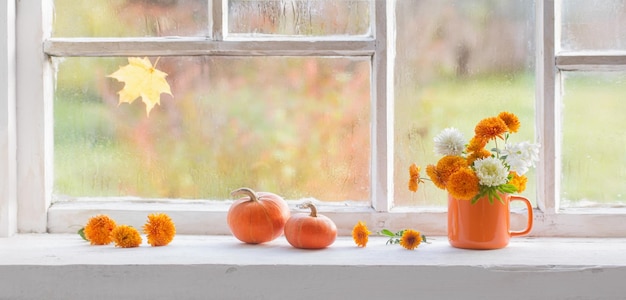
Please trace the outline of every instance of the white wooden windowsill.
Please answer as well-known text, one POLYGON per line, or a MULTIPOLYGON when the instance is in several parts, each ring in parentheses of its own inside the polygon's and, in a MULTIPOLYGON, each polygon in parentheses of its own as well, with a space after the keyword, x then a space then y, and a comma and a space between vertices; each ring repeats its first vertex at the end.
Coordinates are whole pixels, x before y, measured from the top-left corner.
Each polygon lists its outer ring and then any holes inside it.
POLYGON ((626 239, 514 238, 506 249, 484 251, 455 249, 449 245, 445 237, 434 237, 431 244, 424 244, 411 252, 397 245, 385 245, 386 238, 371 237, 367 248, 357 248, 350 237, 341 237, 329 248, 322 250, 303 250, 292 248, 283 237, 267 244, 257 245, 243 244, 231 236, 205 236, 177 235, 172 243, 165 247, 149 247, 146 242, 137 248, 124 249, 111 246, 91 246, 74 234, 24 234, 0 240, 0 298, 5 299, 275 299, 291 298, 302 299, 371 299, 427 297, 433 299, 448 298, 551 299, 623 299, 626 289, 622 284, 626 274, 626 239))

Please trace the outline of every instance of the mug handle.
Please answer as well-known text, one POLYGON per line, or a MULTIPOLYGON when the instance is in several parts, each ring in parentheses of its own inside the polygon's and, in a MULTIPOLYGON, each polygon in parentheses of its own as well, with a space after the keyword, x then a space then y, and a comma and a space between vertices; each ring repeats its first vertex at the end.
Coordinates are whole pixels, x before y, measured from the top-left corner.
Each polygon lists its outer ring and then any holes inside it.
POLYGON ((528 211, 528 216, 527 225, 526 229, 525 229, 521 231, 510 231, 510 233, 511 237, 527 235, 531 230, 533 226, 533 210, 531 202, 526 198, 522 196, 515 195, 511 195, 509 202, 516 201, 521 201, 525 203, 527 207, 528 211))

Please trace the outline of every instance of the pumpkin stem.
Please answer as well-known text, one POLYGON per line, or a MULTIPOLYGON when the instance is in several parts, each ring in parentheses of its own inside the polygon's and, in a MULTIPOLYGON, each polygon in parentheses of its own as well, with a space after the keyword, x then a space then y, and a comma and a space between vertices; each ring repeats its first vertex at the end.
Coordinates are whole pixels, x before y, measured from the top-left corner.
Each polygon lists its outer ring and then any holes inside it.
POLYGON ((251 189, 246 187, 242 187, 231 192, 231 196, 235 196, 239 194, 244 194, 248 196, 249 196, 251 201, 258 201, 258 198, 255 192, 251 189))
POLYGON ((304 203, 299 205, 298 207, 304 209, 309 208, 311 211, 310 216, 313 217, 317 217, 317 209, 315 205, 311 202, 308 202, 308 201, 304 203))

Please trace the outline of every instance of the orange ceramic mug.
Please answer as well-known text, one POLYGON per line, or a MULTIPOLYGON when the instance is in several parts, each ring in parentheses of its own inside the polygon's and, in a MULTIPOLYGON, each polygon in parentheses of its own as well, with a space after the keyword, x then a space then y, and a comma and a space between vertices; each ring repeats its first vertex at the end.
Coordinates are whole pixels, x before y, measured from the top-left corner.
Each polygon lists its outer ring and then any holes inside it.
POLYGON ((451 245, 458 248, 477 249, 493 249, 502 248, 507 246, 511 237, 527 235, 531 230, 533 223, 533 212, 531 202, 526 198, 521 196, 506 194, 499 194, 503 201, 501 202, 495 198, 491 204, 486 196, 480 199, 472 205, 470 200, 459 200, 449 195, 448 198, 448 237, 451 245), (519 231, 510 231, 510 201, 521 201, 526 204, 528 211, 528 217, 526 229, 519 231))

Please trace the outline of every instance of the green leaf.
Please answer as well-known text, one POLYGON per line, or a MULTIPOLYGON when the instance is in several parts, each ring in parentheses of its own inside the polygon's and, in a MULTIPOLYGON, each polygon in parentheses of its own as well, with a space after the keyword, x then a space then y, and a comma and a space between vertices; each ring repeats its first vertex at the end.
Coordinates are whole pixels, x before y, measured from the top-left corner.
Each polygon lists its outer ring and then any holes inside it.
POLYGON ((505 204, 504 200, 502 199, 499 193, 495 192, 494 191, 495 195, 500 202, 500 203, 505 204))
POLYGON ((513 193, 517 191, 517 189, 514 185, 510 184, 503 184, 498 187, 498 190, 504 193, 513 193))
POLYGON ((84 227, 81 227, 83 228, 79 229, 77 233, 86 241, 88 241, 88 240, 85 235, 84 231, 84 227))
POLYGON ((491 189, 489 189, 488 196, 489 203, 492 204, 494 203, 493 198, 494 194, 493 196, 493 190, 491 189))
POLYGON ((382 229, 380 232, 380 234, 382 234, 386 236, 393 237, 395 236, 395 234, 389 230, 387 229, 382 229))
POLYGON ((394 237, 395 238, 389 238, 391 239, 387 240, 386 245, 394 244, 398 244, 400 241, 399 239, 394 237))
POLYGON ((471 199, 471 204, 475 204, 482 196, 482 193, 477 194, 474 198, 471 199))

